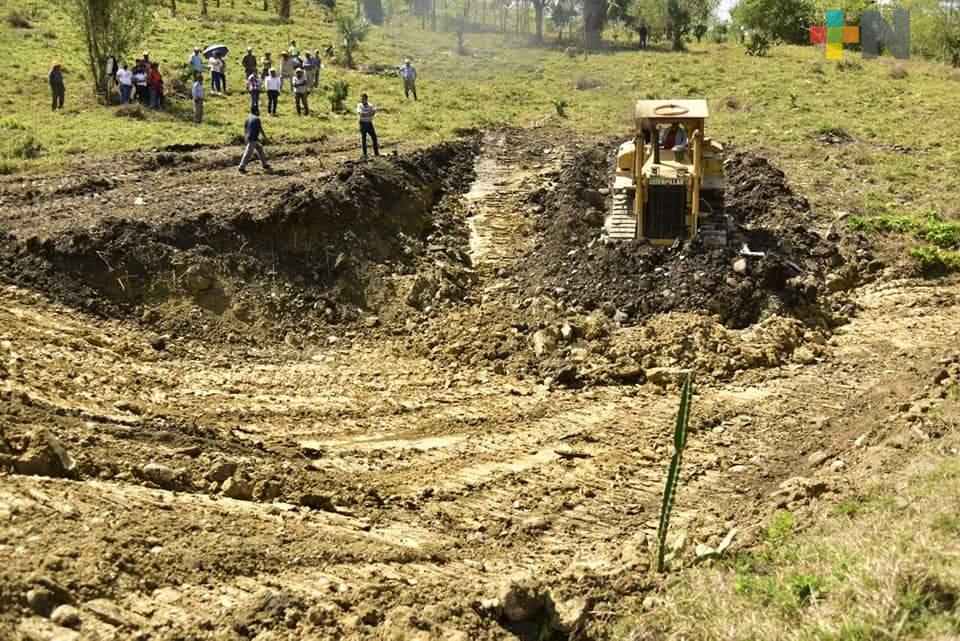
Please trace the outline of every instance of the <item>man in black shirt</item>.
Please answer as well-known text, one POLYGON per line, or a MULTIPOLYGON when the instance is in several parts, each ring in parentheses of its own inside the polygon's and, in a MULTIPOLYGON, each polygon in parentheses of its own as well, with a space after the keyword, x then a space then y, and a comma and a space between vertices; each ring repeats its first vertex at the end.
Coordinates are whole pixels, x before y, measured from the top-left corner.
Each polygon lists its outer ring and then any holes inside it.
POLYGON ((259 108, 255 105, 250 108, 250 114, 247 118, 244 125, 244 139, 246 143, 246 147, 241 159, 238 169, 239 173, 246 173, 246 166, 250 160, 255 150, 257 152, 262 168, 267 172, 271 172, 271 168, 267 163, 264 149, 261 140, 266 141, 266 137, 259 114, 259 108))

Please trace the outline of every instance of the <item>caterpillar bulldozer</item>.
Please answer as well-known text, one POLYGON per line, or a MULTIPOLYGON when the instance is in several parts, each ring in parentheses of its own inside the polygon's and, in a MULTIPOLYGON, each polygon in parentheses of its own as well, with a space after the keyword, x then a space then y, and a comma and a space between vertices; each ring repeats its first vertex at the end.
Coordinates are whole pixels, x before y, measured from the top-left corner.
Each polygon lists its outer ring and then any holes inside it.
POLYGON ((635 137, 619 146, 611 193, 613 205, 605 220, 605 235, 609 241, 629 241, 644 240, 655 245, 670 245, 699 235, 707 244, 725 246, 727 242, 727 222, 724 205, 723 145, 704 136, 704 124, 709 115, 706 100, 638 100, 635 107, 635 137))

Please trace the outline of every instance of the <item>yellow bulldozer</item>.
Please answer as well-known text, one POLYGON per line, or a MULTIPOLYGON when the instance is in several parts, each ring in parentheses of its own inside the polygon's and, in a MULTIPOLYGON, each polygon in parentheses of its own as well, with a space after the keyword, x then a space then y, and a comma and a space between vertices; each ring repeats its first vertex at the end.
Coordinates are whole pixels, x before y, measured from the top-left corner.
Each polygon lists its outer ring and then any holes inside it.
POLYGON ((655 245, 670 245, 680 240, 699 236, 710 245, 726 246, 727 220, 723 206, 724 182, 722 145, 704 136, 704 124, 709 115, 706 100, 638 100, 635 109, 635 138, 620 145, 612 188, 612 207, 605 220, 605 236, 612 241, 644 240, 655 245))

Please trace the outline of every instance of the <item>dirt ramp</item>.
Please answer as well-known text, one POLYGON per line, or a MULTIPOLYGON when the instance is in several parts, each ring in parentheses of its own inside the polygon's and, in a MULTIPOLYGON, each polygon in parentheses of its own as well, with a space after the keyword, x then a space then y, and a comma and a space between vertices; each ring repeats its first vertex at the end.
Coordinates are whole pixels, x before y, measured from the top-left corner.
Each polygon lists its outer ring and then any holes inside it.
POLYGON ((606 195, 603 191, 612 172, 616 142, 609 139, 581 152, 559 177, 555 189, 533 195, 544 208, 537 222, 539 238, 535 249, 518 270, 529 294, 549 293, 567 304, 588 309, 611 308, 635 320, 657 313, 688 311, 715 313, 727 327, 745 328, 774 313, 806 318, 816 314, 826 270, 844 262, 836 245, 811 230, 813 223, 808 202, 792 193, 783 174, 763 158, 738 152, 727 160, 727 207, 738 226, 726 248, 706 247, 698 238, 670 247, 656 247, 643 243, 603 243, 600 238, 606 195), (741 256, 744 249, 763 256, 741 256))
MULTIPOLYGON (((476 141, 461 139, 403 156, 345 164, 323 177, 298 176, 265 182, 262 192, 231 194, 228 183, 214 190, 198 187, 196 200, 162 201, 137 210, 137 217, 105 215, 92 225, 59 226, 54 232, 7 235, 0 248, 5 271, 15 282, 41 291, 68 304, 116 318, 135 314, 184 333, 196 333, 195 315, 197 308, 212 315, 206 325, 226 332, 247 331, 258 324, 280 337, 287 328, 308 331, 324 323, 361 316, 408 294, 414 275, 443 258, 445 269, 439 278, 455 293, 467 285, 469 258, 457 249, 467 243, 463 218, 444 202, 445 196, 461 192, 472 171, 476 141)), ((214 184, 221 180, 217 174, 201 177, 214 184)))

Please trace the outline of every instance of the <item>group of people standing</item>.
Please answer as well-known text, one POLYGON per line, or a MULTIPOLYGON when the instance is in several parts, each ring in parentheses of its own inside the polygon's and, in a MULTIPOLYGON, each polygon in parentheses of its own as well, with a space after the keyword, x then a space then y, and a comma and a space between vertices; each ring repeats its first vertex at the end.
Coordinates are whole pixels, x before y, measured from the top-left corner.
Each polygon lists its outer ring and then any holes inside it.
MULTIPOLYGON (((252 107, 259 107, 261 95, 266 92, 268 114, 276 115, 280 96, 286 86, 293 93, 298 114, 309 115, 308 94, 318 86, 322 64, 319 50, 302 52, 295 40, 291 40, 288 49, 282 53, 278 69, 272 54, 268 51, 258 60, 251 46, 246 48, 246 55, 240 60, 244 75, 245 88, 250 97, 252 107)), ((196 47, 189 61, 195 77, 192 94, 195 105, 195 122, 202 122, 204 93, 203 86, 204 63, 200 48, 196 47)), ((215 95, 225 95, 227 91, 227 67, 221 51, 215 49, 210 55, 208 63, 212 90, 215 95)))
MULTIPOLYGON (((126 62, 119 63, 114 57, 108 57, 105 66, 109 91, 115 88, 119 94, 121 104, 129 104, 135 101, 154 109, 162 109, 165 103, 164 86, 164 79, 157 62, 150 60, 149 52, 144 51, 141 58, 137 59, 132 69, 126 62)), ((48 81, 52 94, 52 110, 63 109, 65 95, 65 87, 62 64, 55 61, 48 75, 48 81)))

